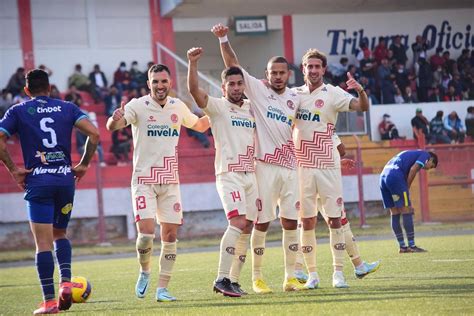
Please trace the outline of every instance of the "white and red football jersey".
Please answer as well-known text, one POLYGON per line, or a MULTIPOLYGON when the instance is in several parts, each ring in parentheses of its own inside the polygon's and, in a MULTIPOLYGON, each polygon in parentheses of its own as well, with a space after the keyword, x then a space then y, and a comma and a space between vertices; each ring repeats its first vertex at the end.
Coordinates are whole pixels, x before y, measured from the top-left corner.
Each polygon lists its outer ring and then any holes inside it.
POLYGON ((181 100, 167 96, 167 102, 164 107, 155 102, 149 94, 140 98, 131 100, 125 107, 125 112, 124 117, 128 124, 132 124, 132 131, 134 148, 133 157, 133 168, 132 183, 145 184, 172 184, 179 183, 177 147, 180 133, 181 124, 189 128, 195 125, 198 119, 181 100))
POLYGON ((241 107, 230 102, 225 98, 216 98, 209 96, 207 106, 202 110, 208 115, 213 133, 216 151, 215 164, 215 169, 216 175, 227 172, 254 172, 254 146, 255 120, 250 111, 250 102, 245 100, 241 107))
POLYGON ((300 103, 300 97, 288 87, 283 94, 278 94, 264 84, 261 80, 257 79, 241 68, 243 72, 245 85, 246 89, 245 94, 251 102, 251 108, 254 114, 257 127, 256 130, 256 158, 267 163, 278 165, 292 169, 296 168, 296 161, 294 151, 294 144, 292 138, 292 129, 294 122, 296 111, 300 103))
POLYGON ((338 87, 328 84, 324 84, 310 93, 307 85, 291 89, 301 97, 301 104, 296 115, 295 126, 293 137, 295 144, 295 152, 298 166, 312 168, 340 168, 340 157, 337 153, 337 146, 334 145, 333 139, 338 113, 350 111, 349 106, 353 96, 338 87))

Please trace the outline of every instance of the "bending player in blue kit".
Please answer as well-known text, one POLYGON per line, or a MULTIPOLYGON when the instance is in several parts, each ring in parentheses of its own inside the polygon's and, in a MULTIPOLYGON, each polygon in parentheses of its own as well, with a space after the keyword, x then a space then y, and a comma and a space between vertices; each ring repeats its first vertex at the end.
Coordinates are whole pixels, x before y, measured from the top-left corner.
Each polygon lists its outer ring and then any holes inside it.
POLYGON ((72 303, 71 272, 71 245, 66 236, 66 231, 73 205, 75 186, 75 180, 81 179, 85 174, 99 142, 99 131, 73 103, 50 98, 50 87, 47 73, 38 69, 27 72, 25 93, 33 99, 11 107, 0 122, 0 158, 19 187, 25 190, 25 197, 30 223, 36 246, 36 266, 43 294, 43 301, 33 314, 50 314, 69 309, 72 303), (74 167, 71 166, 71 134, 74 126, 88 136, 82 158, 79 164, 74 167), (25 168, 17 167, 8 152, 6 144, 8 138, 15 133, 19 134, 25 168), (54 283, 54 263, 52 251, 53 244, 60 272, 59 300, 56 302, 54 283))
POLYGON ((380 186, 384 207, 390 209, 391 215, 391 225, 400 247, 399 253, 424 252, 427 251, 415 245, 413 217, 414 210, 411 206, 409 194, 409 190, 416 175, 420 169, 428 170, 437 167, 438 161, 437 155, 432 152, 419 150, 408 150, 400 153, 393 157, 385 166, 380 177, 380 186), (408 247, 406 246, 400 220, 401 215, 403 218, 403 225, 408 241, 408 247))

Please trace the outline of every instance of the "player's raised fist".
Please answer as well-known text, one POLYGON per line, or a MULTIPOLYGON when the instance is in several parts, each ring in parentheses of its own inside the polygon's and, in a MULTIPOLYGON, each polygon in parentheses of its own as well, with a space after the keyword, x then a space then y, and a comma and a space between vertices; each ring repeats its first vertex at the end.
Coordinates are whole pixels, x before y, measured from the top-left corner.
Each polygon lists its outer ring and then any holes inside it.
POLYGON ((113 112, 112 119, 115 121, 117 121, 123 118, 124 113, 124 109, 126 102, 124 101, 122 101, 120 106, 121 107, 117 109, 113 112))
POLYGON ((228 27, 223 25, 219 23, 219 24, 214 25, 211 29, 211 30, 216 37, 223 37, 227 35, 229 30, 228 27))
POLYGON ((201 47, 193 47, 187 51, 187 56, 189 61, 196 61, 202 56, 203 50, 201 47))

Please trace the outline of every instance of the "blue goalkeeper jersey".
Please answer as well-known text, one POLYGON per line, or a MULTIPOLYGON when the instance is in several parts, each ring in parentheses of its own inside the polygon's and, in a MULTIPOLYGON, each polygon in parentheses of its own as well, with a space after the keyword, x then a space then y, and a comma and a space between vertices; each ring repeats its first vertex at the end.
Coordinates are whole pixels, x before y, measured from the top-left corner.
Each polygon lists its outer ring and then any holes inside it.
POLYGON ((77 122, 87 117, 75 104, 44 96, 40 96, 11 107, 0 122, 0 130, 9 136, 19 134, 25 168, 34 170, 25 178, 26 187, 47 186, 61 186, 74 184, 74 177, 71 166, 71 141, 72 129, 77 122))
POLYGON ((401 152, 392 158, 385 166, 382 174, 387 174, 393 171, 397 171, 402 172, 406 180, 408 177, 409 172, 412 166, 416 163, 423 167, 424 167, 426 163, 431 157, 429 153, 425 151, 419 150, 407 150, 401 152))

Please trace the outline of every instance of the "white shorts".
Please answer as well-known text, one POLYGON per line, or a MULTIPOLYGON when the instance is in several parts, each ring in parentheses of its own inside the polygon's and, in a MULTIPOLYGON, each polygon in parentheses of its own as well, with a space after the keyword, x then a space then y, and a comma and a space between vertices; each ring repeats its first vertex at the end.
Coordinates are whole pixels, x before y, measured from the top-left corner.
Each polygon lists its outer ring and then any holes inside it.
POLYGON ((337 218, 342 216, 343 209, 342 188, 342 178, 340 169, 323 169, 298 167, 299 187, 300 191, 301 211, 301 218, 308 218, 316 216, 318 211, 317 202, 318 193, 321 200, 322 206, 327 216, 333 218, 337 218))
POLYGON ((180 193, 179 184, 141 184, 133 183, 131 188, 132 192, 132 201, 135 219, 135 222, 145 219, 156 218, 159 223, 163 223, 182 224, 183 216, 182 206, 180 193))
POLYGON ((261 207, 261 203, 259 197, 256 177, 254 172, 228 172, 217 175, 216 180, 216 187, 228 220, 239 215, 245 215, 247 220, 255 222, 257 219, 258 212, 261 207))
POLYGON ((266 163, 261 161, 257 161, 256 166, 256 172, 259 196, 262 202, 262 209, 259 213, 257 223, 265 223, 270 222, 276 219, 276 207, 279 206, 279 217, 292 220, 297 220, 300 203, 299 201, 298 182, 298 176, 296 170, 290 169, 280 166, 266 163))

